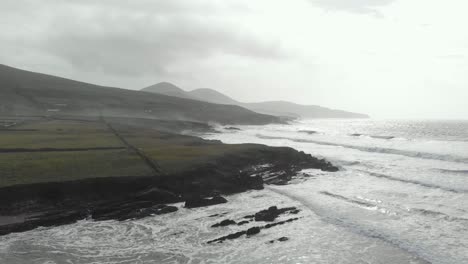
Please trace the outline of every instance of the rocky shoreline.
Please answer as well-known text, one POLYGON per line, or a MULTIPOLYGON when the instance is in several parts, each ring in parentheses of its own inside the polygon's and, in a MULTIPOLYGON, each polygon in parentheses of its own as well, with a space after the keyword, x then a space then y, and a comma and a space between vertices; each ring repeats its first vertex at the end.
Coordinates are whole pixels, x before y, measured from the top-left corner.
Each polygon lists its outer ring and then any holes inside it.
POLYGON ((75 181, 18 185, 0 188, 0 235, 4 235, 14 232, 22 232, 42 226, 48 227, 73 223, 81 219, 106 220, 119 220, 136 219, 152 215, 166 214, 177 211, 177 207, 167 205, 173 203, 184 202, 187 208, 206 206, 227 202, 222 196, 254 189, 263 189, 265 175, 268 175, 269 183, 282 185, 303 169, 320 169, 326 171, 335 171, 339 170, 329 162, 290 148, 276 148, 258 145, 247 152, 239 153, 232 153, 209 163, 180 173, 149 177, 125 177, 93 178, 75 181))

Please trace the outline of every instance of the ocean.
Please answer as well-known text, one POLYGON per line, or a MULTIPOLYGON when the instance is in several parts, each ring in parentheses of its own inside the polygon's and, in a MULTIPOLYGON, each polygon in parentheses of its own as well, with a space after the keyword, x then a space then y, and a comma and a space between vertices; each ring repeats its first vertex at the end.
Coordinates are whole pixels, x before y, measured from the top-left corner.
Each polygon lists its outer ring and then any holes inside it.
POLYGON ((298 120, 289 125, 239 126, 240 130, 219 129, 222 133, 205 134, 203 138, 220 140, 226 143, 258 143, 274 146, 288 146, 329 160, 340 168, 340 172, 324 172, 317 170, 305 170, 287 185, 279 186, 270 185, 260 191, 251 191, 226 197, 229 203, 205 208, 185 209, 179 204, 180 210, 176 213, 123 222, 111 221, 95 222, 90 219, 64 226, 39 229, 0 237, 0 263, 240 263, 438 263, 449 264, 468 263, 468 121, 388 120, 316 120, 298 120), (209 240, 256 225, 254 224, 211 228, 213 224, 225 219, 239 220, 244 216, 275 205, 279 207, 294 206, 300 209, 299 220, 269 229, 249 238, 243 237, 218 244, 206 244, 209 240), (269 243, 281 237, 288 237, 289 241, 269 243))

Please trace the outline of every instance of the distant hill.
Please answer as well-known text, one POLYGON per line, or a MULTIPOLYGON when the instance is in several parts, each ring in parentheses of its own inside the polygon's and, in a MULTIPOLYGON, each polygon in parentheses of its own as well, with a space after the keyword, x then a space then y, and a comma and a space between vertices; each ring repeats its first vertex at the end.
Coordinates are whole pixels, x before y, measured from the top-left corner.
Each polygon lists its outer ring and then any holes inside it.
POLYGON ((194 98, 193 98, 186 92, 180 88, 170 83, 166 82, 162 82, 142 89, 142 91, 149 92, 157 93, 166 95, 189 99, 196 99, 194 98))
POLYGON ((146 91, 184 98, 188 98, 207 102, 221 104, 238 105, 259 113, 278 116, 283 116, 297 118, 299 117, 304 118, 368 118, 369 116, 365 114, 356 113, 332 109, 314 105, 302 105, 284 101, 271 101, 255 103, 243 103, 235 100, 215 90, 207 88, 198 89, 188 92, 172 84, 164 82, 142 89, 146 91), (157 87, 155 89, 150 87, 157 87))
POLYGON ((267 101, 269 102, 251 103, 245 103, 241 105, 256 112, 261 113, 275 115, 280 115, 293 117, 296 116, 304 118, 369 118, 369 116, 364 114, 354 113, 341 110, 336 110, 314 105, 302 105, 284 101, 267 101))
POLYGON ((237 105, 241 104, 241 103, 217 91, 212 89, 206 88, 201 88, 199 89, 193 90, 188 92, 188 94, 192 96, 194 98, 203 101, 220 104, 226 104, 237 105))
MULTIPOLYGON (((205 122, 216 122, 224 124, 264 124, 282 121, 278 118, 270 115, 259 114, 239 106, 215 104, 154 93, 100 86, 53 76, 21 70, 0 64, 0 115, 71 115, 133 117, 196 121, 205 122)), ((167 90, 174 90, 169 84, 162 85, 167 90)))

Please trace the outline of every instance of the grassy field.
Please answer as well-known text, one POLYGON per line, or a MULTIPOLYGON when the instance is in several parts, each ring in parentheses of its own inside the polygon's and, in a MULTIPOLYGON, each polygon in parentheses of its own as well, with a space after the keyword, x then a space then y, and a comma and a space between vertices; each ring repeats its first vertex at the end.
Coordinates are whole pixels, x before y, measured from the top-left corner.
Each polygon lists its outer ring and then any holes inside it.
POLYGON ((240 145, 234 144, 222 144, 219 142, 212 142, 189 136, 178 135, 150 130, 130 131, 123 129, 121 133, 129 143, 143 151, 149 157, 157 162, 164 172, 169 173, 178 173, 197 166, 213 162, 218 158, 233 153, 237 153, 249 150, 255 146, 244 144, 240 145))
POLYGON ((161 168, 163 173, 169 174, 182 172, 200 165, 216 161, 220 157, 230 153, 246 151, 253 147, 252 145, 228 145, 217 142, 206 141, 199 138, 174 134, 155 130, 153 125, 149 128, 135 127, 119 124, 112 124, 113 128, 135 149, 129 148, 114 134, 104 122, 85 122, 70 120, 34 120, 34 122, 25 121, 13 127, 16 130, 0 129, 0 187, 22 184, 28 184, 46 182, 57 182, 102 177, 135 176, 144 176, 161 175, 151 169, 141 155, 146 156, 161 168), (107 147, 119 147, 123 149, 101 150, 85 150, 89 148, 104 148, 107 147), (29 150, 52 148, 56 151, 45 151, 33 152, 29 150), (14 153, 1 152, 6 149, 24 149, 14 153), (79 151, 70 151, 70 149, 82 149, 79 151), (140 153, 135 153, 137 148, 140 153))
POLYGON ((141 158, 133 152, 126 149, 124 144, 110 131, 105 124, 97 122, 86 122, 63 120, 51 120, 30 122, 25 122, 14 127, 14 132, 7 129, 0 130, 0 149, 28 149, 24 152, 6 153, 0 153, 0 188, 17 184, 29 184, 33 183, 67 181, 87 178, 129 176, 149 176, 154 174, 141 158), (109 150, 65 151, 71 148, 84 149, 102 147, 122 147, 122 149, 109 150), (27 152, 27 150, 41 149, 42 148, 51 148, 64 150, 59 152, 27 152))
POLYGON ((96 122, 84 122, 63 120, 49 120, 51 121, 34 122, 30 123, 26 122, 15 126, 14 130, 0 129, 0 149, 5 148, 25 148, 29 149, 48 148, 84 148, 107 147, 123 147, 123 145, 107 128, 104 124, 96 122))
POLYGON ((149 176, 153 173, 138 156, 125 150, 104 150, 106 151, 64 152, 15 153, 0 153, 0 187, 9 186, 19 184, 27 184, 45 182, 55 182, 76 180, 88 178, 130 176, 149 176))

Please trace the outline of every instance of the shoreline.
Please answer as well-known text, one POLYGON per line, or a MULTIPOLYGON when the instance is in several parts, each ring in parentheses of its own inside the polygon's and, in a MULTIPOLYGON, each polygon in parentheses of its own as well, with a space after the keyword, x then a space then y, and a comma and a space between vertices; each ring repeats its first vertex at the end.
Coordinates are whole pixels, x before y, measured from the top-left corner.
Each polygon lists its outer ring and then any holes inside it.
MULTIPOLYGON (((217 203, 208 198, 254 190, 263 189, 264 181, 262 175, 268 175, 268 184, 284 184, 302 169, 320 169, 326 171, 335 171, 339 169, 325 160, 316 158, 288 147, 271 147, 255 144, 240 144, 240 149, 214 157, 207 156, 204 162, 178 172, 166 172, 155 170, 153 175, 147 176, 94 177, 76 180, 67 180, 59 182, 41 182, 30 184, 18 184, 0 188, 1 216, 13 219, 18 216, 25 216, 20 221, 0 223, 0 235, 30 230, 42 226, 54 226, 72 223, 82 219, 90 218, 98 220, 116 219, 121 220, 142 218, 150 215, 168 213, 178 210, 166 204, 188 202, 206 206, 217 203)), ((170 137, 182 137, 191 144, 207 146, 212 144, 229 147, 230 145, 185 135, 174 134, 170 137)), ((144 156, 142 149, 132 146, 133 150, 144 156)), ((145 163, 156 161, 146 156, 145 163)), ((112 133, 119 134, 116 129, 112 128, 112 133)), ((127 147, 131 144, 126 142, 127 147)))

